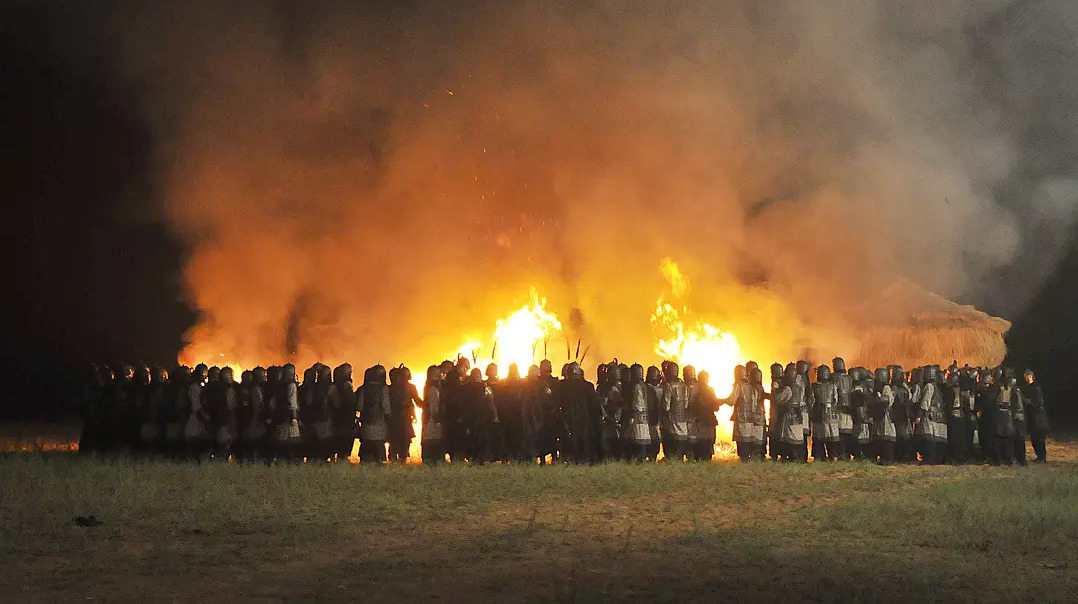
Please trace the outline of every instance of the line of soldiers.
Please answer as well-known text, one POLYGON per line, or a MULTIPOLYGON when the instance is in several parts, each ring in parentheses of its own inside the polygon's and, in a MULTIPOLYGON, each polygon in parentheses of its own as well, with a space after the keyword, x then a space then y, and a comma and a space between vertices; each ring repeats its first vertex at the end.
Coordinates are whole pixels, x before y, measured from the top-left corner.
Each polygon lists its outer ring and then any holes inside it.
POLYGON ((815 460, 872 459, 881 462, 964 463, 978 458, 995 463, 1025 462, 1025 438, 1031 438, 1039 461, 1045 461, 1044 440, 1048 422, 1042 392, 1028 369, 1020 388, 1011 370, 928 366, 905 374, 900 367, 846 370, 842 358, 818 369, 812 383, 807 361, 771 367, 771 392, 764 391, 761 369, 753 361, 736 368, 731 396, 721 400, 710 386, 708 374, 666 360, 661 367, 630 366, 616 361, 598 366, 596 384, 587 381, 579 363, 565 363, 558 379, 549 360, 531 366, 524 377, 513 364, 504 380, 493 363, 483 373, 463 357, 428 368, 422 396, 412 382, 412 372, 404 365, 388 370, 379 364, 366 369, 361 386, 353 387, 351 364, 332 369, 318 362, 298 380, 294 364, 243 371, 237 384, 231 367, 180 367, 171 374, 160 367, 97 367, 87 395, 80 450, 90 453, 121 452, 195 460, 210 458, 252 461, 347 460, 358 438, 362 462, 404 461, 415 435, 416 409, 422 410, 421 446, 423 463, 459 462, 590 463, 609 460, 711 460, 715 452, 717 415, 723 405, 730 405, 739 458, 807 461, 810 450, 815 460))
POLYGON ((945 371, 935 365, 916 368, 907 374, 899 365, 870 371, 860 366, 847 371, 843 358, 834 358, 831 367, 820 365, 815 372, 815 381, 811 383, 809 362, 771 365, 771 393, 764 393, 761 370, 753 361, 736 369, 734 390, 727 402, 733 406, 734 436, 741 460, 763 459, 768 452, 773 460, 807 461, 810 451, 814 460, 872 460, 886 464, 897 462, 930 464, 984 462, 995 464, 1026 464, 1026 441, 1031 439, 1037 462, 1046 462, 1045 440, 1048 429, 1048 416, 1043 393, 1031 370, 1024 370, 1021 386, 1013 369, 960 367, 955 362, 945 371))

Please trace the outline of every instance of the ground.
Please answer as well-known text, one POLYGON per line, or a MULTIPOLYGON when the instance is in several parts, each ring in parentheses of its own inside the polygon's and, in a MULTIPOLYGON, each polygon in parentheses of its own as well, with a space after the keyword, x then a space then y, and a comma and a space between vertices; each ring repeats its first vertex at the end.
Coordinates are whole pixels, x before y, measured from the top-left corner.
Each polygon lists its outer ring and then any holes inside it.
POLYGON ((607 465, 592 467, 423 467, 190 465, 89 460, 72 453, 23 453, 0 456, 0 593, 4 602, 395 602, 788 601, 1070 601, 1078 591, 1078 566, 1071 549, 1078 536, 1078 443, 1058 441, 1051 443, 1052 464, 1027 468, 876 466, 870 464, 746 465, 728 461, 707 464, 607 465), (103 525, 83 528, 72 520, 93 514, 103 525))

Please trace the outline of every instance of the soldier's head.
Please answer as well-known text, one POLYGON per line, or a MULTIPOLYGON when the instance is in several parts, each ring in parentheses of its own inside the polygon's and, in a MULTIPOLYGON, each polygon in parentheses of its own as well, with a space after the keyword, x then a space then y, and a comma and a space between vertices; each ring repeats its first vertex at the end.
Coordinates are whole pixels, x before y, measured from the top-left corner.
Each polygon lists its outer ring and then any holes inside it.
POLYGON ((816 375, 817 382, 826 382, 830 380, 831 376, 831 372, 830 368, 826 365, 821 365, 817 368, 816 375))
POLYGON ((469 381, 474 382, 482 382, 483 378, 482 371, 478 368, 473 368, 468 376, 469 381))
POLYGON ((320 365, 318 371, 317 378, 317 382, 322 383, 327 385, 332 383, 332 371, 329 366, 325 365, 320 365))
MULTIPOLYGON (((739 365, 734 368, 733 377, 735 384, 743 383, 747 381, 749 376, 749 368, 746 366, 739 365)), ((705 372, 701 372, 702 375, 705 372)))
POLYGON ((119 364, 115 372, 115 380, 124 383, 131 383, 134 379, 134 369, 132 366, 125 364, 119 364))
POLYGON ((960 381, 960 376, 957 371, 953 371, 948 373, 947 377, 946 382, 949 386, 958 386, 960 381))
POLYGON ((925 383, 935 383, 937 379, 938 371, 936 367, 932 365, 927 365, 924 369, 922 376, 925 383))
POLYGON ((371 383, 378 385, 385 385, 387 381, 387 373, 386 369, 383 365, 379 364, 371 367, 371 383))
POLYGON ((599 363, 596 368, 596 383, 601 386, 606 384, 607 376, 609 369, 608 365, 604 363, 599 363))
POLYGON ((798 373, 802 375, 807 377, 809 373, 811 366, 809 362, 805 360, 798 360, 796 364, 796 368, 798 373))
POLYGON ((688 383, 694 383, 697 379, 697 373, 695 368, 691 365, 687 365, 683 370, 683 377, 684 381, 688 383))
POLYGON ((790 363, 784 370, 782 379, 783 385, 792 387, 796 385, 798 375, 795 364, 790 363))
POLYGON ((442 368, 437 365, 431 365, 428 369, 426 374, 426 378, 428 383, 437 383, 442 381, 443 377, 442 368))
POLYGON ((1032 370, 1027 368, 1023 373, 1023 377, 1024 381, 1028 384, 1034 384, 1035 380, 1035 376, 1032 370))
POLYGON ((667 361, 663 370, 663 380, 669 382, 677 381, 679 378, 679 367, 677 363, 672 361, 667 361))
POLYGON ((837 375, 842 375, 846 373, 846 365, 844 359, 840 357, 835 357, 832 363, 833 373, 837 375))
POLYGON ((758 386, 762 386, 763 376, 762 370, 757 367, 757 368, 752 371, 750 375, 750 382, 758 386))
POLYGON ((278 366, 271 366, 267 369, 267 383, 273 386, 280 384, 282 376, 282 368, 278 366))
POLYGON ((775 362, 770 367, 771 380, 773 383, 782 381, 781 380, 784 372, 782 364, 775 362))
POLYGON ((452 372, 454 368, 454 364, 450 360, 445 360, 440 364, 439 368, 443 375, 443 378, 448 375, 452 372))
POLYGON ((567 379, 569 375, 570 363, 564 363, 561 368, 560 375, 562 379, 567 379))
POLYGON ((287 363, 281 367, 280 379, 283 384, 295 383, 297 378, 295 365, 291 363, 287 363))
POLYGON ((890 381, 890 371, 885 367, 880 367, 875 369, 875 381, 878 386, 882 386, 886 384, 890 381))
POLYGON ((471 363, 466 357, 462 355, 458 355, 456 367, 461 375, 468 375, 470 371, 471 367, 471 363))
POLYGON ((534 380, 540 378, 540 369, 538 365, 533 364, 529 366, 527 374, 527 378, 530 380, 534 380))
POLYGON ((253 371, 253 381, 256 383, 267 383, 267 374, 266 369, 258 365, 253 371))
POLYGON ((628 383, 631 377, 630 374, 630 367, 623 363, 618 365, 618 371, 621 383, 628 383))
POLYGON ((403 383, 401 371, 399 367, 389 368, 388 373, 389 383, 395 385, 403 383))
POLYGON ((892 366, 891 377, 891 384, 895 386, 902 386, 905 382, 905 376, 902 366, 896 365, 892 366))
POLYGON ((539 365, 540 375, 543 377, 548 377, 552 376, 552 365, 551 361, 547 359, 543 359, 539 365))
POLYGON ((220 372, 220 380, 223 384, 227 385, 231 385, 235 383, 234 376, 234 371, 231 367, 227 366, 222 368, 220 372))
POLYGON ((1004 378, 1008 383, 1016 378, 1016 371, 1012 368, 1008 367, 1004 369, 1004 378))
POLYGON ((661 375, 658 367, 652 365, 647 368, 646 379, 645 381, 649 384, 656 385, 660 383, 661 379, 661 375))
POLYGON ((307 386, 313 385, 316 381, 317 377, 317 371, 313 366, 304 370, 303 375, 303 384, 307 386))
POLYGON ((254 380, 253 373, 251 370, 245 370, 241 372, 241 385, 248 385, 252 384, 254 380))
POLYGON ((205 383, 208 377, 208 368, 204 363, 199 363, 194 369, 191 375, 192 382, 200 383, 205 383))
MULTIPOLYGON (((697 379, 698 383, 704 388, 709 387, 709 382, 710 378, 709 374, 705 369, 698 374, 697 379)), ((742 372, 744 372, 744 368, 742 366, 742 372)))
POLYGON ((496 364, 492 362, 487 365, 486 369, 485 374, 488 379, 497 379, 498 375, 498 368, 496 364))
POLYGON ((607 367, 607 372, 606 374, 608 383, 615 386, 620 386, 624 380, 621 370, 621 366, 615 363, 610 363, 607 367))
POLYGON ((159 366, 155 366, 151 373, 151 383, 156 384, 162 384, 166 382, 168 378, 167 371, 163 367, 159 366))
POLYGON ((150 384, 151 378, 149 367, 143 365, 139 365, 134 370, 134 383, 141 385, 150 384))
POLYGON ((208 369, 208 383, 217 383, 220 381, 221 373, 221 369, 217 366, 213 366, 208 369))
POLYGON ((581 380, 584 379, 584 371, 581 365, 577 362, 569 363, 567 374, 567 379, 577 379, 581 380))
POLYGON ((515 363, 511 363, 508 368, 507 373, 507 379, 510 381, 518 381, 522 378, 519 370, 519 366, 515 363))
POLYGON ((760 368, 758 364, 755 360, 750 360, 745 364, 746 374, 751 377, 753 370, 760 368))
POLYGON ((916 367, 911 369, 910 376, 910 383, 915 386, 922 383, 923 379, 923 369, 920 367, 916 367))
POLYGON ((179 365, 170 379, 170 384, 185 385, 190 382, 191 372, 191 368, 184 365, 179 365))

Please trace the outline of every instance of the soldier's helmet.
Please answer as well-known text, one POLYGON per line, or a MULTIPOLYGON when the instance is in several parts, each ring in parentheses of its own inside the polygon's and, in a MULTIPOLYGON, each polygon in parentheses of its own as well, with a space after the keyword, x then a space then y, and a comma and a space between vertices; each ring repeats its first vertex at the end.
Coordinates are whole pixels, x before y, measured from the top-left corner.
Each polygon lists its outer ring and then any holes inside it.
POLYGON ((560 374, 563 379, 567 378, 569 374, 570 364, 571 363, 566 363, 562 365, 560 374))
MULTIPOLYGON (((710 378, 709 374, 705 369, 698 374, 697 379, 698 383, 705 388, 709 386, 709 382, 710 378)), ((742 374, 744 372, 744 368, 740 366, 742 370, 742 374)))
POLYGON ((319 383, 324 382, 331 383, 332 379, 332 371, 330 367, 326 365, 322 364, 318 369, 317 380, 319 383))
POLYGON ((115 374, 117 380, 124 382, 131 382, 134 378, 134 369, 132 366, 125 364, 120 364, 117 368, 115 374))
POLYGON ((751 360, 745 364, 746 374, 751 377, 752 371, 759 368, 758 362, 751 360))
POLYGON ((220 375, 221 369, 217 366, 213 366, 208 369, 207 373, 208 381, 212 383, 217 383, 220 379, 220 375))
POLYGON ((250 370, 245 370, 241 372, 241 384, 246 385, 250 385, 253 381, 253 372, 250 370))
POLYGON ((683 377, 684 381, 689 382, 696 381, 697 377, 696 369, 691 365, 687 365, 683 370, 683 377))
POLYGON ((439 382, 442 380, 443 376, 442 370, 440 366, 436 365, 431 365, 427 371, 426 378, 428 382, 439 382))
POLYGON ((763 375, 762 370, 757 367, 757 368, 752 371, 750 375, 750 382, 758 386, 762 385, 763 379, 763 375))
POLYGON ((623 374, 622 376, 621 366, 615 363, 609 363, 607 371, 607 378, 608 382, 614 385, 619 385, 625 381, 623 374))
POLYGON ((811 367, 808 361, 804 360, 798 360, 796 364, 796 368, 797 372, 803 375, 807 376, 809 372, 811 367))
POLYGON ((902 385, 905 380, 904 372, 902 367, 898 365, 893 365, 891 368, 891 379, 890 383, 895 386, 902 385))
POLYGON ((492 362, 487 365, 486 369, 485 374, 488 379, 496 379, 498 374, 498 368, 496 364, 492 362))
POLYGON ((226 366, 220 370, 220 379, 224 384, 229 385, 234 383, 234 370, 230 367, 226 366))
POLYGON ((386 384, 386 380, 387 376, 386 368, 382 365, 378 364, 371 368, 372 372, 372 377, 373 383, 382 385, 386 384))
POLYGON ((543 359, 539 365, 540 374, 543 376, 552 376, 552 365, 551 361, 547 359, 543 359))
POLYGON ((208 375, 208 368, 204 363, 199 363, 194 369, 191 376, 194 380, 200 382, 205 381, 208 375))
POLYGON ((533 364, 528 367, 527 378, 530 380, 538 379, 540 376, 540 369, 538 365, 533 364))
POLYGON ((470 381, 477 382, 481 382, 483 377, 481 369, 475 368, 470 371, 469 377, 470 381))
POLYGON ((937 373, 938 371, 936 367, 932 365, 924 367, 923 376, 924 382, 935 382, 937 377, 937 373))
POLYGON ((833 372, 837 375, 841 375, 846 373, 846 365, 844 359, 840 357, 834 357, 832 364, 833 368, 833 372))
POLYGON ((597 384, 605 384, 609 370, 609 366, 603 363, 599 363, 596 368, 596 376, 597 384))
POLYGON ((663 378, 667 381, 676 381, 679 377, 679 367, 677 363, 672 361, 667 361, 663 370, 663 378))
POLYGON ((1016 374, 1013 368, 1008 367, 1004 369, 1004 378, 1009 384, 1011 380, 1016 378, 1016 374))
POLYGON ((511 381, 517 381, 521 379, 519 367, 516 363, 511 363, 508 368, 507 373, 507 379, 511 381))
POLYGON ((644 381, 644 370, 643 366, 635 362, 629 369, 629 381, 632 383, 639 383, 644 381))
POLYGON ((309 386, 315 383, 317 376, 317 371, 313 366, 304 370, 303 375, 303 384, 309 386))
POLYGON ((144 365, 140 365, 134 369, 134 380, 136 384, 145 385, 151 381, 151 376, 149 368, 144 365))
POLYGON ((777 382, 781 381, 784 371, 783 366, 779 363, 775 362, 770 366, 771 380, 773 382, 777 382))
POLYGON ((445 360, 438 366, 443 375, 443 377, 448 376, 452 372, 454 368, 454 364, 450 360, 445 360))
POLYGON ((959 386, 961 376, 957 371, 953 371, 948 373, 946 383, 951 386, 959 386))
POLYGON ((878 386, 881 386, 888 383, 890 380, 890 373, 887 367, 881 367, 876 369, 875 370, 875 381, 878 386))
POLYGON ((267 380, 267 374, 266 369, 258 365, 253 371, 253 380, 257 383, 265 383, 267 380))
POLYGON ((281 367, 281 374, 280 376, 281 382, 287 384, 296 382, 296 369, 295 365, 291 363, 288 363, 281 367))
POLYGON ((467 358, 462 355, 459 355, 457 361, 456 366, 462 375, 468 375, 471 368, 471 363, 467 358))
POLYGON ((630 372, 630 367, 623 363, 618 366, 620 379, 622 383, 626 383, 630 381, 631 377, 630 372))
POLYGON ((787 386, 794 386, 797 382, 797 378, 798 374, 795 365, 791 364, 785 368, 783 375, 783 384, 787 386))
POLYGON ((574 379, 584 379, 584 371, 581 365, 577 362, 569 363, 568 369, 568 373, 567 377, 574 379))
POLYGON ((282 368, 278 366, 271 365, 267 371, 267 379, 268 383, 272 385, 276 385, 281 382, 282 374, 282 368))
POLYGON ((150 380, 151 378, 151 383, 158 384, 162 384, 166 382, 168 378, 167 372, 163 367, 159 366, 155 366, 152 370, 150 380))
MULTIPOLYGON (((749 374, 749 369, 747 365, 745 366, 739 365, 734 368, 733 377, 735 384, 746 382, 748 378, 749 374)), ((704 372, 701 372, 701 376, 704 372)))
POLYGON ((353 372, 353 366, 349 363, 344 363, 336 368, 335 381, 344 382, 349 382, 352 380, 353 372))
POLYGON ((817 369, 816 375, 817 379, 817 382, 825 382, 830 380, 831 376, 831 372, 830 368, 826 365, 820 365, 817 369))
POLYGON ((647 368, 646 378, 645 382, 652 384, 658 384, 661 378, 661 375, 658 367, 652 365, 647 368))

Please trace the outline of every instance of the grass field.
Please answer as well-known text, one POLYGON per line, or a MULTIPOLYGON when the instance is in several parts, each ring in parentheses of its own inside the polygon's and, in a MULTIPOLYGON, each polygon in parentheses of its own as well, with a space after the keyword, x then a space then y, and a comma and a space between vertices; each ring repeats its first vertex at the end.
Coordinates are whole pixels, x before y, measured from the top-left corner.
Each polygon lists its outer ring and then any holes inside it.
POLYGON ((475 602, 904 601, 1053 602, 1078 600, 1078 444, 1052 442, 1050 465, 1026 468, 873 466, 869 464, 743 465, 737 463, 531 467, 426 467, 181 465, 91 461, 71 454, 13 454, 0 457, 0 602, 475 602), (77 527, 72 517, 93 514, 105 524, 92 528, 77 527))

